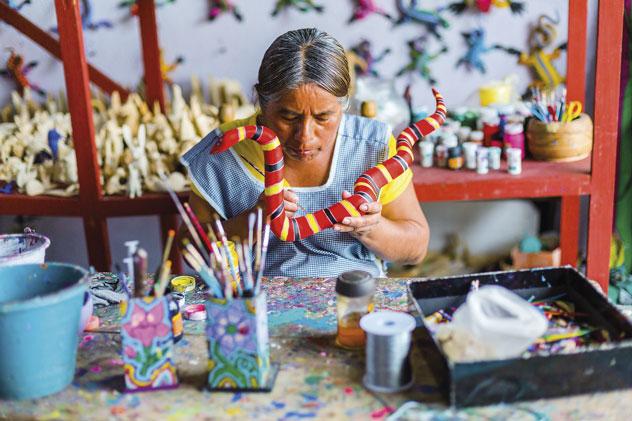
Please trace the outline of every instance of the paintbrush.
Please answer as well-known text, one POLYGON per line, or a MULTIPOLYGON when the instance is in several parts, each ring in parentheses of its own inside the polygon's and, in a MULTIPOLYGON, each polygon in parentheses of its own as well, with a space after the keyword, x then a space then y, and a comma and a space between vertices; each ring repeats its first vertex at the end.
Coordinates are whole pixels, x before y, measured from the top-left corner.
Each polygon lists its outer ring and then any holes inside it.
POLYGON ((216 257, 219 256, 219 250, 217 245, 218 241, 217 237, 210 223, 207 223, 207 228, 208 236, 211 242, 211 246, 213 253, 216 257))
POLYGON ((215 297, 219 298, 223 296, 220 285, 216 277, 212 274, 207 266, 201 264, 196 260, 191 255, 187 250, 183 250, 183 256, 190 266, 199 274, 202 279, 207 285, 212 292, 215 297))
POLYGON ((252 258, 251 249, 247 247, 244 245, 242 245, 244 253, 246 269, 247 273, 248 280, 250 287, 251 292, 253 292, 254 288, 254 280, 252 266, 252 258))
POLYGON ((253 241, 254 229, 256 218, 255 214, 252 212, 250 212, 248 218, 248 247, 249 247, 251 251, 253 246, 253 241))
POLYGON ((260 265, 255 282, 255 290, 254 292, 256 296, 259 291, 262 277, 265 266, 265 262, 267 257, 267 253, 270 234, 270 218, 267 216, 264 232, 262 247, 262 251, 260 265))
POLYGON ((188 203, 184 203, 183 206, 193 224, 194 227, 198 233, 204 244, 208 253, 211 253, 211 246, 210 241, 199 221, 199 220, 192 210, 188 203))
POLYGON ((231 239, 234 243, 237 256, 237 263, 239 274, 239 279, 238 283, 243 283, 242 291, 247 289, 246 271, 245 269, 243 253, 241 241, 240 241, 239 237, 232 237, 231 239))
POLYGON ((168 232, 168 234, 163 251, 161 262, 154 273, 154 279, 158 279, 161 273, 162 268, 167 260, 170 253, 175 235, 175 230, 171 229, 168 232))
POLYGON ((204 247, 200 238, 197 232, 193 226, 191 221, 188 215, 177 196, 173 190, 168 184, 165 179, 163 174, 162 178, 163 186, 170 196, 176 207, 191 236, 192 239, 201 252, 204 248, 204 247))
POLYGON ((259 206, 257 209, 257 220, 256 239, 255 262, 255 267, 256 271, 259 268, 261 256, 261 245, 262 225, 263 221, 262 220, 262 210, 259 206))
POLYGON ((229 275, 227 275, 225 266, 224 265, 224 260, 217 245, 218 240, 213 229, 211 225, 207 223, 208 233, 211 240, 211 245, 213 250, 213 254, 211 257, 211 266, 217 279, 221 279, 222 283, 225 284, 228 282, 229 275), (218 273, 215 273, 215 268, 218 268, 218 273))
POLYGON ((186 238, 182 240, 182 243, 186 250, 202 265, 205 261, 204 257, 201 254, 198 249, 194 247, 192 243, 186 239, 186 238))
POLYGON ((140 248, 133 254, 134 280, 134 297, 142 297, 147 295, 147 285, 145 280, 145 276, 147 269, 148 257, 147 253, 144 249, 140 248))
POLYGON ((172 264, 171 260, 167 260, 161 267, 160 275, 158 279, 155 283, 154 290, 155 296, 160 299, 164 294, 167 285, 172 264))
POLYGON ((237 270, 235 266, 234 260, 229 248, 228 241, 223 227, 220 219, 218 215, 214 215, 216 227, 224 249, 225 257, 224 257, 228 263, 233 281, 237 289, 238 295, 242 294, 241 286, 239 284, 237 274, 237 270))
POLYGON ((122 289, 129 299, 130 298, 132 297, 132 292, 131 292, 127 283, 127 278, 121 269, 120 265, 117 263, 115 264, 115 268, 117 275, 118 282, 122 284, 122 289))

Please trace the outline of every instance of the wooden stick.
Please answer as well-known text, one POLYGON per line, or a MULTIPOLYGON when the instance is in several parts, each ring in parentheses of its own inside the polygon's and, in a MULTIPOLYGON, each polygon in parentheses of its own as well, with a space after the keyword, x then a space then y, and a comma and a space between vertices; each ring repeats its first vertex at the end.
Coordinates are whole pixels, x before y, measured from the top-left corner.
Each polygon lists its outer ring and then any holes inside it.
POLYGON ((217 279, 205 265, 200 265, 198 261, 186 250, 183 250, 183 257, 200 276, 207 285, 212 292, 214 296, 219 298, 223 296, 221 285, 217 279))
POLYGON ((262 218, 262 210, 259 206, 257 209, 257 222, 256 239, 255 262, 255 270, 258 271, 259 266, 261 257, 262 223, 263 223, 262 218))
POLYGON ((262 253, 260 265, 255 283, 255 295, 259 293, 262 276, 265 266, 265 262, 267 257, 267 253, 270 234, 270 219, 268 216, 266 220, 264 236, 262 246, 262 253))
POLYGON ((242 293, 241 287, 237 281, 237 271, 234 260, 229 247, 227 238, 220 219, 218 215, 214 215, 215 221, 219 236, 220 236, 224 251, 226 260, 229 266, 232 279, 239 295, 243 294, 242 293))
POLYGON ((198 233, 204 244, 208 253, 211 253, 211 246, 210 241, 199 221, 199 220, 191 208, 189 204, 185 202, 183 205, 185 210, 187 213, 194 227, 198 233))
POLYGON ((163 174, 161 177, 163 186, 166 190, 174 203, 182 219, 190 234, 192 239, 200 251, 205 250, 201 240, 188 215, 177 196, 173 190, 168 184, 163 174))
POLYGON ((155 281, 155 285, 154 289, 155 295, 158 298, 162 297, 167 286, 172 264, 171 260, 167 260, 164 265, 162 265, 160 274, 159 279, 155 281))

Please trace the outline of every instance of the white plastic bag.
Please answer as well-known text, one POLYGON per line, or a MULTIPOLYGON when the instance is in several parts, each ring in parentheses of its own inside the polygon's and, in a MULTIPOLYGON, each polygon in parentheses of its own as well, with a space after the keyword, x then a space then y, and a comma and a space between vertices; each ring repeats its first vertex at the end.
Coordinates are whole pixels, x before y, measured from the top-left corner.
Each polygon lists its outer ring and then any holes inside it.
POLYGON ((544 334, 548 326, 548 322, 544 315, 524 299, 504 287, 489 285, 469 293, 464 304, 459 307, 453 316, 452 322, 446 325, 442 325, 438 333, 439 339, 444 347, 444 351, 453 359, 462 361, 467 360, 480 360, 494 358, 510 358, 519 356, 538 338, 544 334))

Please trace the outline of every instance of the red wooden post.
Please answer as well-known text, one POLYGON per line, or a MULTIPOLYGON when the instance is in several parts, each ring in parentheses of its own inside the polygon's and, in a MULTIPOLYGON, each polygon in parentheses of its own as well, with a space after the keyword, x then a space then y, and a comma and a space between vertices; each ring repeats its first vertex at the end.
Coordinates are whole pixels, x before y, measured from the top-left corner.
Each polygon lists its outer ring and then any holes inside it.
POLYGON ((154 0, 138 0, 138 14, 140 22, 140 29, 143 58, 145 86, 147 101, 151 107, 157 101, 160 105, 163 112, 165 104, 162 76, 160 66, 160 56, 154 0))
MULTIPOLYGON (((58 41, 23 16, 17 11, 13 9, 3 2, 0 1, 0 19, 3 20, 14 27, 57 58, 61 59, 61 49, 58 41)), ((121 95, 122 99, 125 100, 129 94, 129 91, 109 78, 99 70, 88 64, 88 70, 90 79, 93 83, 104 91, 110 94, 114 91, 118 91, 121 95)))
MULTIPOLYGON (((143 57, 145 86, 147 102, 152 105, 157 101, 160 105, 161 109, 165 112, 165 100, 162 75, 160 63, 160 51, 158 37, 154 0, 139 0, 138 5, 138 14, 140 22, 140 28, 143 57)), ((177 230, 178 223, 177 216, 173 214, 169 215, 164 214, 160 216, 163 244, 169 229, 173 229, 177 230)), ((170 257, 173 263, 173 273, 182 273, 182 263, 179 252, 179 248, 177 246, 172 249, 170 257)))
POLYGON ((574 195, 572 196, 562 196, 561 201, 560 236, 561 260, 561 264, 576 266, 577 264, 579 235, 580 213, 580 196, 574 195))
POLYGON ((594 125, 594 142, 592 158, 592 180, 589 215, 587 269, 587 276, 599 282, 603 289, 607 292, 609 277, 609 265, 610 243, 613 226, 613 214, 616 162, 621 58, 623 18, 623 0, 599 1, 595 88, 594 125))
POLYGON ((584 103, 585 99, 586 71, 586 55, 587 33, 587 0, 569 0, 568 5, 569 13, 568 26, 567 71, 567 94, 568 100, 576 100, 584 103))
POLYGON ((88 69, 86 64, 79 6, 77 0, 55 0, 55 4, 60 38, 60 42, 68 102, 71 119, 74 144, 77 157, 78 173, 80 188, 79 200, 81 205, 81 211, 84 217, 84 227, 88 248, 89 261, 97 270, 102 271, 108 270, 110 265, 110 258, 107 225, 105 218, 98 215, 97 207, 99 199, 102 195, 99 170, 97 159, 97 153, 94 140, 95 134, 90 94, 88 83, 88 69))

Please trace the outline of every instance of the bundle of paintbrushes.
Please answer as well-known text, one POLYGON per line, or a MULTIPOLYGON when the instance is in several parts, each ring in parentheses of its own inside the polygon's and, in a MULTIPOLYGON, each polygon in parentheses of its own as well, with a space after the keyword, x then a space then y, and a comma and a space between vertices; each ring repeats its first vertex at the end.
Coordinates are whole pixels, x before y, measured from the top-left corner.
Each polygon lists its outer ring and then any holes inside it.
POLYGON ((251 297, 257 295, 259 291, 264 270, 270 233, 269 218, 264 224, 262 211, 259 207, 256 213, 250 213, 248 223, 249 232, 247 242, 235 237, 229 241, 219 216, 214 215, 213 224, 206 224, 206 231, 188 203, 182 204, 174 192, 165 183, 165 187, 169 193, 188 231, 190 239, 184 239, 182 243, 183 247, 182 254, 187 263, 193 268, 207 285, 212 296, 219 298, 251 297))
POLYGON ((543 92, 536 88, 532 88, 532 95, 531 110, 534 117, 540 121, 545 123, 556 122, 568 122, 572 121, 580 115, 582 110, 581 102, 575 101, 566 102, 566 89, 557 90, 553 91, 543 92))
POLYGON ((154 296, 159 299, 164 295, 169 279, 171 271, 172 261, 168 259, 172 246, 175 235, 175 230, 169 230, 160 265, 153 274, 153 285, 147 275, 148 261, 148 253, 142 248, 138 248, 138 241, 129 241, 125 243, 127 250, 127 257, 123 260, 127 267, 127 276, 117 268, 117 275, 124 291, 129 297, 140 298, 148 296, 154 296), (133 280, 133 292, 130 288, 127 279, 133 280))

